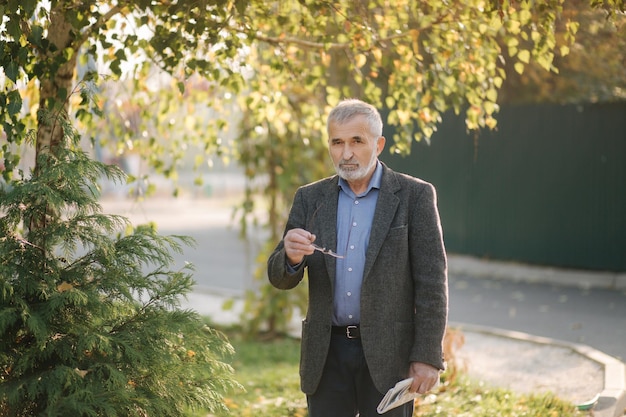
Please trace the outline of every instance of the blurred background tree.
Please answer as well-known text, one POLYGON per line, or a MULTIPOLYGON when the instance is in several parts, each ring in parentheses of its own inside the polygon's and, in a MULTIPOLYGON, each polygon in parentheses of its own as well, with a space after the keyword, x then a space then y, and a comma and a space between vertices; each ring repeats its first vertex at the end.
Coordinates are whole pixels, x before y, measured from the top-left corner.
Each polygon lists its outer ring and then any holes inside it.
MULTIPOLYGON (((271 246, 281 235, 285 214, 296 186, 328 173, 323 136, 325 115, 342 97, 361 97, 385 110, 387 124, 397 127, 389 151, 406 155, 413 140, 429 140, 448 109, 465 115, 467 129, 495 128, 501 93, 511 100, 523 85, 531 98, 549 94, 544 82, 555 84, 553 75, 571 52, 581 50, 578 67, 586 67, 594 41, 605 47, 592 33, 623 33, 624 0, 579 2, 570 8, 563 0, 519 1, 490 0, 448 1, 358 1, 296 0, 276 2, 261 0, 137 1, 133 2, 53 0, 47 2, 9 0, 1 2, 0 64, 2 68, 0 102, 3 141, 0 153, 6 182, 26 175, 17 168, 26 146, 34 149, 30 163, 36 176, 39 156, 65 145, 59 124, 44 115, 52 112, 72 121, 93 146, 108 145, 116 156, 134 151, 149 164, 153 172, 173 178, 191 153, 195 167, 205 167, 214 155, 239 161, 254 188, 249 188, 242 209, 242 225, 251 220, 257 202, 262 199, 271 246), (576 36, 582 26, 589 29, 589 38, 577 44, 576 36), (233 137, 236 147, 226 149, 224 137, 233 137), (35 131, 33 142, 24 142, 28 131, 35 131)), ((263 313, 265 324, 273 331, 292 304, 283 292, 263 313)), ((595 96, 623 98, 623 90, 598 72, 595 96)), ((587 92, 580 88, 570 97, 583 97, 587 92)), ((265 295, 257 304, 263 309, 269 296, 265 295)), ((607 49, 605 58, 617 59, 607 49)), ((34 222, 33 227, 43 227, 45 222, 34 222)), ((610 62, 615 77, 622 79, 610 62)))
MULTIPOLYGON (((569 17, 571 22, 579 22, 575 41, 571 46, 561 46, 570 50, 567 56, 555 56, 554 63, 558 71, 547 71, 533 60, 519 74, 512 66, 507 66, 507 78, 501 89, 499 102, 503 104, 556 103, 560 104, 571 103, 588 103, 626 101, 626 29, 625 18, 622 14, 614 19, 607 19, 606 13, 599 10, 590 9, 587 2, 580 0, 564 2, 563 15, 569 17)), ((557 38, 565 37, 564 21, 560 21, 556 26, 557 38)))

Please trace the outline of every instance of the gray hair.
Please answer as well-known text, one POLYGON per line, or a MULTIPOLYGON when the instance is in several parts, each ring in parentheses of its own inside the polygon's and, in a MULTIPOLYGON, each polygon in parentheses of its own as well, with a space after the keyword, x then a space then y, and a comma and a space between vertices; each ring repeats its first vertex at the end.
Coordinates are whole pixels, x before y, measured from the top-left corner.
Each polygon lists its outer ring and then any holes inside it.
POLYGON ((344 123, 356 116, 361 115, 365 116, 367 122, 371 133, 377 137, 382 136, 383 124, 381 116, 376 107, 357 99, 347 99, 340 102, 336 107, 332 109, 328 117, 327 124, 327 130, 329 129, 331 122, 344 123))

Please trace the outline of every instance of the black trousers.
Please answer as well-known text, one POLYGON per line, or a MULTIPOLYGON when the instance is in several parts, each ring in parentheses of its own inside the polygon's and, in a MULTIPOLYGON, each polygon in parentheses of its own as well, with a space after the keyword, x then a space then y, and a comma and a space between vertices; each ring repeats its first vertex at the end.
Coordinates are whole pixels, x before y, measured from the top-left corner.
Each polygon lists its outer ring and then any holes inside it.
MULTIPOLYGON (((331 340, 329 352, 318 389, 313 395, 307 395, 309 417, 380 417, 376 409, 385 394, 379 392, 374 385, 363 354, 361 339, 348 339, 345 335, 333 334, 331 340)), ((402 406, 391 410, 384 414, 385 417, 412 417, 414 403, 410 402, 402 406)))

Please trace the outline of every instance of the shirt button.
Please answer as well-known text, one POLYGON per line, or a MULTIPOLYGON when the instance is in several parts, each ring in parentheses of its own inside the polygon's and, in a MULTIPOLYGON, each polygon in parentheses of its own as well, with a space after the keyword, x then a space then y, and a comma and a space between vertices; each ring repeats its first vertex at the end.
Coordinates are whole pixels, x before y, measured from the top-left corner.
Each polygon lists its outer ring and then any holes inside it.
POLYGON ((353 317, 353 315, 348 315, 348 318, 352 319, 353 317))
POLYGON ((357 201, 356 199, 354 202, 355 205, 358 205, 359 203, 358 199, 357 201))
POLYGON ((351 296, 352 295, 351 292, 347 292, 347 296, 351 296))
POLYGON ((358 225, 356 224, 358 223, 354 222, 351 224, 356 227, 358 225))
POLYGON ((350 249, 354 249, 355 247, 356 246, 352 245, 351 244, 350 249))
POLYGON ((347 271, 352 272, 353 269, 351 267, 347 269, 349 270, 347 271))

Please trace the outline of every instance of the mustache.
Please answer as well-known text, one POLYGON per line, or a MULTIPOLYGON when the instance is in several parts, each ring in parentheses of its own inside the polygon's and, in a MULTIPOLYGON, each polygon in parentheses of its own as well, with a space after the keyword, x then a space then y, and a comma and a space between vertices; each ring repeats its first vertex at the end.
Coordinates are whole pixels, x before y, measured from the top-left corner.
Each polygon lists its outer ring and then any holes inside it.
POLYGON ((358 161, 355 159, 353 158, 349 160, 343 160, 343 159, 339 161, 339 165, 350 164, 358 164, 358 161))

